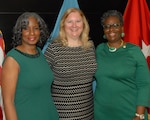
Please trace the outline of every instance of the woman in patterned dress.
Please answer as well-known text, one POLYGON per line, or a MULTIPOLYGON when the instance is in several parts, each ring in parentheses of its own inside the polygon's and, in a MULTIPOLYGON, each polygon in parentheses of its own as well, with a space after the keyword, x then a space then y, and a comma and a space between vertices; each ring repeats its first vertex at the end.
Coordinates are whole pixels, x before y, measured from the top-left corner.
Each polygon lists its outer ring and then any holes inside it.
POLYGON ((83 13, 80 9, 75 8, 71 8, 66 11, 62 17, 60 24, 60 30, 58 38, 57 38, 50 43, 45 52, 45 56, 54 74, 54 81, 52 85, 52 94, 54 101, 55 104, 58 111, 60 120, 93 120, 93 97, 92 84, 93 78, 96 68, 95 54, 95 50, 93 42, 89 39, 89 25, 83 13))

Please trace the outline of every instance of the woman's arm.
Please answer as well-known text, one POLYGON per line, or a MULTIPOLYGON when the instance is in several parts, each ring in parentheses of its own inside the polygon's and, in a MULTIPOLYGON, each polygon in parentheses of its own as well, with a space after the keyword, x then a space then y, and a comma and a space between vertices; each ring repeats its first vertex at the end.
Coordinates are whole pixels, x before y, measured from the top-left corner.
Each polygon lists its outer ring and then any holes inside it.
POLYGON ((139 117, 140 114, 142 118, 142 116, 146 117, 144 116, 146 108, 143 106, 137 106, 136 111, 136 113, 134 113, 138 115, 135 115, 136 116, 132 119, 135 120, 143 120, 145 119, 140 119, 140 115, 139 117))
POLYGON ((17 120, 17 115, 16 110, 14 104, 14 99, 15 95, 16 87, 19 71, 19 66, 17 62, 11 57, 7 57, 4 62, 2 70, 2 93, 4 105, 4 110, 6 118, 6 120, 17 120))

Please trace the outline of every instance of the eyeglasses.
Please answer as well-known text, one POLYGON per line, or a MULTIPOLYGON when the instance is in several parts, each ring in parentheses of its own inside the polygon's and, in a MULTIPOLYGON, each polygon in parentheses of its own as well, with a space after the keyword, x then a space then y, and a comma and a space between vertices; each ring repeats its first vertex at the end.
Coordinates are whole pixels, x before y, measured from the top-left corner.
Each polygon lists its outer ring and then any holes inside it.
POLYGON ((121 25, 120 23, 115 23, 113 24, 109 24, 103 25, 103 28, 106 29, 110 29, 111 27, 115 29, 119 28, 121 25))

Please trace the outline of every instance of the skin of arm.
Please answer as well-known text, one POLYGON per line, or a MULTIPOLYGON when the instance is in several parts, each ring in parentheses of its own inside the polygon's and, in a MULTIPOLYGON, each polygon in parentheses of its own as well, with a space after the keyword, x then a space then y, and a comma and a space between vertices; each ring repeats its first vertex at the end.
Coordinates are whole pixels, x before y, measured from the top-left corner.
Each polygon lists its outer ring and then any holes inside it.
MULTIPOLYGON (((144 114, 144 113, 146 109, 144 106, 137 106, 136 111, 136 113, 140 114, 144 114)), ((140 118, 135 116, 133 119, 134 120, 140 120, 140 118)))
POLYGON ((7 57, 4 62, 2 72, 2 93, 4 105, 4 110, 6 118, 6 120, 17 120, 17 115, 16 110, 14 104, 14 99, 15 95, 16 87, 19 71, 19 64, 11 57, 7 57))

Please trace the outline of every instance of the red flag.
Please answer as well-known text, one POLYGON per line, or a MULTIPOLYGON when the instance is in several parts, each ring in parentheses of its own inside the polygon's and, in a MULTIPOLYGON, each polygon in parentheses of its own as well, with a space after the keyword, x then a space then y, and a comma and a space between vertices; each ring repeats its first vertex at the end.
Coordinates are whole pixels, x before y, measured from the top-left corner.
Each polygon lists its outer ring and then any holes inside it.
MULTIPOLYGON (((139 45, 141 47, 142 51, 144 54, 148 64, 150 70, 150 14, 148 6, 146 0, 128 0, 128 2, 124 12, 124 30, 125 34, 124 41, 130 42, 134 44, 139 45)), ((148 108, 148 112, 150 115, 150 108, 148 108)))
MULTIPOLYGON (((5 45, 3 37, 1 30, 0 31, 0 79, 1 77, 1 73, 2 67, 2 63, 4 59, 5 55, 5 45)), ((1 84, 1 78, 0 80, 0 86, 1 84)))
POLYGON ((148 6, 146 0, 128 0, 128 2, 124 12, 124 30, 125 34, 124 41, 130 42, 132 43, 140 46, 146 58, 150 69, 150 15, 148 6))
MULTIPOLYGON (((1 77, 2 63, 4 59, 5 55, 5 45, 2 33, 0 30, 0 79, 1 77)), ((1 94, 1 86, 0 89, 0 120, 5 120, 5 118, 3 109, 2 105, 3 106, 1 94)), ((1 78, 0 80, 0 86, 1 84, 1 78)))

